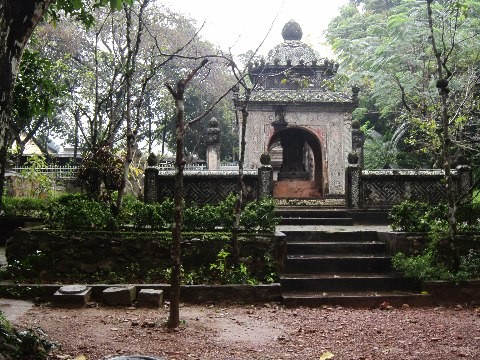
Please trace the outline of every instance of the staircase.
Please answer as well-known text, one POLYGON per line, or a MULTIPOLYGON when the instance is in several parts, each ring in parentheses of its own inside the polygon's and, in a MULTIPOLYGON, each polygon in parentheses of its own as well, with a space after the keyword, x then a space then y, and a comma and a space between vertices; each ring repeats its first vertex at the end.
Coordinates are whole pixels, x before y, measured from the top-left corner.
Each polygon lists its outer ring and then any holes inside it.
POLYGON ((279 207, 276 211, 276 215, 281 218, 280 225, 300 225, 298 226, 307 225, 343 225, 348 226, 353 225, 353 220, 347 210, 343 209, 308 208, 308 207, 297 208, 293 207, 279 207))
MULTIPOLYGON (((283 271, 280 278, 283 301, 288 306, 308 306, 337 305, 359 307, 377 307, 384 302, 396 307, 405 304, 418 306, 427 305, 430 297, 418 293, 417 283, 394 272, 391 267, 391 258, 387 255, 386 244, 378 240, 378 234, 374 231, 354 231, 353 226, 351 231, 332 232, 320 231, 283 231, 287 238, 287 254, 283 271)), ((345 218, 336 216, 331 218, 335 222, 345 218)))

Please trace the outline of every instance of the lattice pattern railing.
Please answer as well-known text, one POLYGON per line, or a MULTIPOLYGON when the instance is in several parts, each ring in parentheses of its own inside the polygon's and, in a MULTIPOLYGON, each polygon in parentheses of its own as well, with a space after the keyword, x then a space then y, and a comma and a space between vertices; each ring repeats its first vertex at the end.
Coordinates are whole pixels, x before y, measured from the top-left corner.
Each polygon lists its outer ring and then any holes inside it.
MULTIPOLYGON (((72 166, 66 165, 64 166, 52 166, 36 169, 34 170, 40 174, 44 174, 56 179, 74 179, 78 170, 78 166, 72 166)), ((26 172, 32 169, 28 167, 14 167, 13 170, 18 173, 26 172)))
MULTIPOLYGON (((444 175, 442 170, 374 170, 366 171, 354 166, 347 169, 347 186, 346 190, 347 200, 347 206, 354 208, 389 208, 406 200, 412 200, 424 202, 432 204, 437 204, 445 200, 446 192, 444 181, 444 175)), ((457 170, 452 171, 455 192, 460 195, 471 191, 471 170, 467 167, 458 167, 457 170)))

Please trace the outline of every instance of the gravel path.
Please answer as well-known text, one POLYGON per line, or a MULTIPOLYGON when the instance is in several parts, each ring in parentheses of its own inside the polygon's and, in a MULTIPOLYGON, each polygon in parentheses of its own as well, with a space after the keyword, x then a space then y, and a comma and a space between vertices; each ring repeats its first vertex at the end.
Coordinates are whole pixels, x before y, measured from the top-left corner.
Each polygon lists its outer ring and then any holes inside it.
POLYGON ((13 321, 19 327, 40 328, 61 347, 52 353, 52 359, 72 359, 83 354, 87 360, 105 359, 116 355, 139 354, 161 357, 168 360, 193 359, 318 359, 333 353, 333 359, 403 359, 480 359, 480 308, 466 307, 411 308, 407 307, 387 310, 373 309, 350 309, 335 307, 289 309, 276 304, 262 304, 257 306, 197 306, 189 305, 181 308, 182 327, 174 331, 165 328, 164 323, 168 316, 168 309, 156 310, 96 307, 81 309, 59 309, 46 306, 34 307, 13 321))

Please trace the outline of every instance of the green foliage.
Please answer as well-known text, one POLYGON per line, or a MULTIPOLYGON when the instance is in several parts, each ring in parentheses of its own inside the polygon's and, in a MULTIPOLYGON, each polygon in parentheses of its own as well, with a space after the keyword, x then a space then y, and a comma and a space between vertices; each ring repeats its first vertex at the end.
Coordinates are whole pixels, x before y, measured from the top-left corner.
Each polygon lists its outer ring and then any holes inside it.
POLYGON ((19 73, 15 82, 13 112, 17 126, 21 129, 27 127, 33 118, 44 116, 51 116, 58 105, 58 99, 65 95, 65 87, 56 77, 57 73, 61 70, 59 64, 55 64, 50 60, 41 56, 39 52, 26 49, 23 55, 19 73))
POLYGON ((421 280, 453 280, 452 274, 442 265, 435 263, 433 255, 430 251, 424 254, 415 256, 407 256, 402 253, 399 253, 394 256, 392 260, 393 266, 396 270, 401 271, 408 277, 415 278, 421 280))
POLYGON ((247 204, 244 210, 241 215, 240 222, 241 227, 247 231, 256 231, 267 232, 267 233, 275 231, 275 228, 279 221, 279 219, 275 215, 275 205, 273 199, 269 198, 264 198, 257 202, 251 202, 247 204))
POLYGON ((83 187, 86 191, 88 195, 94 198, 99 198, 101 194, 101 189, 102 183, 106 190, 108 199, 111 203, 112 192, 119 189, 123 178, 123 161, 118 157, 113 154, 109 143, 103 142, 95 149, 85 155, 80 168, 78 172, 77 177, 83 187))
POLYGON ((267 284, 274 283, 278 281, 278 272, 272 256, 271 253, 265 253, 264 258, 265 271, 265 275, 263 281, 263 282, 267 284))
POLYGON ((421 232, 429 230, 428 224, 424 223, 424 216, 428 208, 427 204, 414 201, 403 201, 403 202, 393 207, 389 217, 392 222, 391 226, 394 231, 414 232, 421 231, 421 232))
POLYGON ((405 201, 392 210, 391 219, 393 220, 392 229, 402 231, 421 231, 425 233, 428 239, 426 247, 419 253, 409 256, 402 253, 396 254, 393 259, 394 268, 405 273, 407 276, 423 280, 451 280, 458 281, 480 277, 480 246, 472 232, 480 231, 480 206, 476 203, 459 206, 457 213, 458 227, 457 225, 458 234, 454 241, 449 239, 450 235, 447 219, 449 210, 445 204, 434 206, 419 202, 405 201))
MULTIPOLYGON (((130 226, 137 230, 163 230, 170 229, 173 221, 173 202, 170 198, 160 203, 146 204, 131 197, 127 196, 119 213, 115 216, 110 205, 106 202, 90 198, 89 196, 76 194, 77 195, 66 195, 45 202, 42 208, 43 214, 47 213, 47 222, 52 229, 75 230, 90 230, 115 229, 130 226)), ((234 216, 235 195, 230 194, 225 200, 216 205, 190 206, 185 208, 183 231, 217 231, 221 229, 229 230, 233 224, 234 216)), ((247 232, 259 232, 272 233, 279 220, 274 214, 275 206, 272 199, 264 199, 258 202, 254 201, 247 204, 241 218, 241 226, 247 232)), ((41 203, 38 199, 39 206, 41 203)))
POLYGON ((39 282, 38 275, 38 269, 46 266, 45 262, 46 258, 44 254, 40 251, 38 251, 34 254, 29 255, 20 260, 15 260, 9 263, 6 267, 2 269, 1 277, 5 279, 13 279, 17 282, 21 282, 28 281, 35 279, 39 282))
POLYGON ((41 337, 38 333, 33 330, 17 331, 8 321, 1 311, 0 314, 0 342, 1 358, 6 360, 29 359, 33 359, 37 360, 48 359, 48 352, 56 345, 41 337))
POLYGON ((73 230, 92 230, 111 229, 116 228, 116 223, 108 205, 104 203, 93 200, 83 195, 67 195, 61 197, 56 201, 51 204, 47 221, 51 229, 73 230))
POLYGON ((41 169, 48 167, 48 165, 44 156, 35 155, 30 157, 29 157, 25 164, 25 168, 20 173, 29 185, 24 191, 24 195, 31 197, 43 197, 47 196, 52 195, 53 181, 48 175, 41 173, 41 169))
POLYGON ((217 256, 216 262, 211 264, 209 268, 210 272, 210 276, 213 283, 226 284, 256 284, 257 280, 251 277, 250 276, 246 263, 244 262, 235 267, 234 265, 229 263, 231 253, 225 249, 221 249, 217 256))
POLYGON ((219 226, 220 218, 220 214, 217 206, 207 204, 206 206, 200 207, 193 206, 185 208, 184 215, 184 228, 197 231, 210 231, 215 230, 215 228, 219 226))
MULTIPOLYGON (((352 1, 341 8, 341 13, 328 26, 327 39, 340 60, 339 79, 347 89, 356 83, 360 88, 359 109, 355 111, 354 117, 364 123, 369 120, 387 141, 391 136, 391 129, 408 122, 409 128, 397 149, 411 156, 420 156, 422 163, 434 164, 439 158, 442 139, 438 131, 440 115, 439 96, 436 86, 437 66, 431 43, 431 35, 427 19, 427 1, 398 0, 394 1, 352 1)), ((478 55, 480 48, 478 36, 480 0, 455 0, 451 1, 433 1, 433 30, 445 71, 451 70, 452 76, 448 73, 450 91, 447 105, 450 116, 449 127, 450 136, 457 146, 464 148, 471 160, 478 151, 478 144, 475 136, 478 132, 478 91, 471 85, 478 82, 478 55)))
POLYGON ((71 16, 82 23, 87 27, 91 27, 95 21, 93 10, 100 7, 110 6, 111 10, 120 10, 123 4, 132 5, 134 0, 97 0, 93 3, 87 0, 57 0, 48 8, 48 14, 52 23, 55 24, 59 21, 62 12, 71 16))
POLYGON ((235 206, 237 197, 233 192, 227 196, 227 198, 222 201, 217 205, 220 218, 219 221, 219 225, 225 229, 232 229, 235 221, 235 206))
MULTIPOLYGON (((409 201, 407 200, 393 207, 389 216, 392 221, 391 226, 394 231, 415 232, 430 232, 437 228, 441 224, 445 223, 448 215, 448 208, 446 204, 432 205, 416 201, 409 201)), ((480 231, 480 203, 473 203, 471 204, 464 204, 457 207, 456 216, 459 232, 480 231)))
POLYGON ((480 278, 480 249, 469 249, 462 252, 459 256, 459 268, 454 270, 448 260, 453 260, 452 254, 442 254, 442 250, 440 243, 441 239, 437 238, 431 238, 426 248, 420 255, 408 256, 402 253, 398 253, 393 257, 392 262, 393 266, 396 270, 401 271, 407 276, 421 280, 441 280, 460 281, 480 278))
POLYGON ((3 196, 2 199, 2 208, 6 215, 17 216, 26 216, 44 218, 48 217, 48 209, 52 198, 17 197, 13 197, 3 196))
MULTIPOLYGON (((135 229, 143 230, 147 229, 154 230, 169 228, 173 220, 173 201, 170 199, 166 199, 163 203, 147 204, 137 201, 134 205, 131 220, 135 229)), ((124 205, 122 212, 126 210, 124 205)))

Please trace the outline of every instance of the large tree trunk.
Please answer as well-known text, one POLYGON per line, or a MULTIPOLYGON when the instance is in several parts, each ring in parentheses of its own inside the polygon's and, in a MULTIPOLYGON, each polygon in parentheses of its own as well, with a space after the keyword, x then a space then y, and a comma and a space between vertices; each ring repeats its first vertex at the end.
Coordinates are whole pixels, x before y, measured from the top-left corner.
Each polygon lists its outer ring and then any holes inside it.
POLYGON ((11 0, 2 0, 0 3, 0 212, 1 208, 5 179, 5 169, 7 157, 7 151, 10 143, 9 134, 13 95, 14 84, 19 68, 19 64, 26 45, 32 34, 34 29, 50 4, 52 0, 31 0, 27 1, 11 0))

